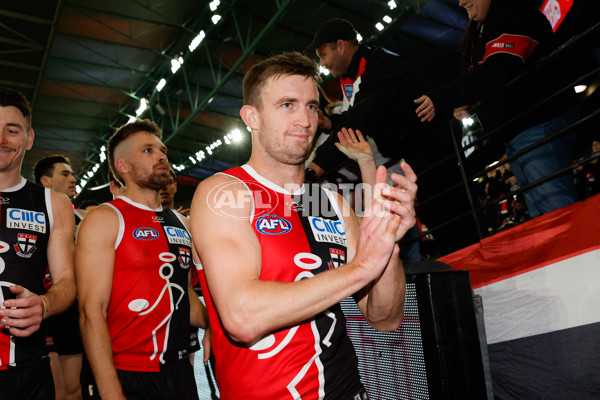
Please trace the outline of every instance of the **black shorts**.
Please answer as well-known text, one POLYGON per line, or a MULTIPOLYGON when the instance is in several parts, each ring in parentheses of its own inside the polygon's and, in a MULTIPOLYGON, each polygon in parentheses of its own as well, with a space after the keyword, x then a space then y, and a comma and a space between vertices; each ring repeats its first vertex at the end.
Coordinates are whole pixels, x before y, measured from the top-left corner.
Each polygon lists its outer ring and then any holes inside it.
MULTIPOLYGON (((128 400, 169 400, 173 399, 184 400, 198 400, 198 392, 192 366, 189 360, 186 358, 176 362, 169 366, 166 370, 158 372, 144 372, 121 370, 117 370, 117 374, 122 387, 123 393, 128 400)), ((90 366, 84 356, 84 359, 81 375, 82 399, 100 399, 90 366)))
POLYGON ((55 389, 49 362, 49 357, 43 359, 27 366, 9 368, 5 370, 0 371, 0 400, 30 399, 41 400, 55 400, 55 389))
POLYGON ((71 355, 83 353, 83 346, 79 326, 79 319, 78 302, 76 298, 73 305, 61 314, 44 321, 47 335, 51 337, 51 341, 46 340, 48 344, 53 343, 53 346, 49 347, 48 351, 56 352, 60 355, 71 355))

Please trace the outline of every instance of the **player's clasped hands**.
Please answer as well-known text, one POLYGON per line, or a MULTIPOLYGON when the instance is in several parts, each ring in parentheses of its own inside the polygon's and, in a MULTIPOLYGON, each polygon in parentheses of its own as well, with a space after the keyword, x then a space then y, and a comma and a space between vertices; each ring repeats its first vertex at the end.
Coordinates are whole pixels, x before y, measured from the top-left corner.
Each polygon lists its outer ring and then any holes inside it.
POLYGON ((389 261, 397 241, 401 239, 404 235, 415 223, 415 217, 414 202, 417 190, 416 175, 410 166, 403 160, 401 167, 406 175, 392 174, 391 178, 398 185, 390 186, 385 184, 387 175, 385 167, 381 166, 377 169, 376 184, 374 191, 374 197, 371 207, 367 209, 361 223, 361 231, 357 255, 359 259, 370 265, 374 279, 383 272, 389 261))
MULTIPOLYGON (((395 241, 399 241, 414 224, 416 222, 414 204, 418 187, 416 184, 417 176, 407 162, 401 161, 401 167, 406 176, 393 173, 390 178, 398 185, 394 186, 383 185, 378 196, 378 187, 375 188, 375 196, 374 201, 382 203, 387 210, 393 214, 392 223, 398 225, 395 231, 395 241)), ((377 172, 378 177, 381 172, 385 179, 385 168, 382 172, 382 167, 380 167, 377 172)), ((388 229, 392 229, 392 225, 388 225, 388 229)))

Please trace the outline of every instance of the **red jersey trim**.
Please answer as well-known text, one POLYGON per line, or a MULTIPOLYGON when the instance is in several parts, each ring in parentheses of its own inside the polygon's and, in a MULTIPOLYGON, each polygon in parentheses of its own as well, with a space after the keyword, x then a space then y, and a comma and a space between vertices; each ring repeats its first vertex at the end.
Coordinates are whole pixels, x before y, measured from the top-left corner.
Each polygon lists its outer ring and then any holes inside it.
POLYGON ((344 92, 345 97, 349 100, 353 97, 354 93, 350 93, 350 97, 349 95, 346 91, 346 87, 348 84, 351 88, 352 87, 355 81, 365 72, 366 68, 366 58, 363 57, 360 62, 359 65, 359 69, 358 73, 355 78, 344 78, 340 77, 340 82, 342 89, 344 92))
POLYGON ((486 49, 483 58, 479 63, 480 66, 485 62, 487 58, 495 54, 510 54, 519 57, 524 62, 526 62, 533 52, 539 43, 539 42, 527 36, 519 35, 503 34, 499 37, 486 43, 486 49))

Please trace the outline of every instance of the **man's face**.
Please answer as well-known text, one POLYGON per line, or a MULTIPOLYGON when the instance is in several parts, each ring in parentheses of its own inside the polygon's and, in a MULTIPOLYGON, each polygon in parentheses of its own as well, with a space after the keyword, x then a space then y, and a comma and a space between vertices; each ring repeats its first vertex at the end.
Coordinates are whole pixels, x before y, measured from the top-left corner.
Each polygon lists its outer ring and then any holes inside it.
POLYGON ((169 166, 166 154, 167 150, 165 146, 159 138, 151 133, 142 131, 134 134, 128 138, 119 145, 126 145, 129 151, 124 157, 126 165, 128 166, 128 174, 132 182, 142 188, 146 188, 158 191, 168 183, 169 175, 169 166))
POLYGON ((335 43, 325 43, 316 50, 316 53, 320 61, 320 65, 326 67, 335 79, 345 74, 348 68, 349 63, 343 56, 341 48, 335 43))
POLYGON ((0 172, 7 172, 16 169, 20 171, 22 161, 26 150, 30 149, 33 144, 34 135, 33 130, 29 128, 27 121, 19 109, 13 106, 0 107, 0 172))
POLYGON ((175 180, 171 174, 169 174, 169 178, 168 183, 165 187, 161 188, 159 194, 160 192, 161 204, 165 207, 174 208, 174 196, 177 191, 177 184, 175 180))
POLYGON ((486 19, 490 6, 491 0, 460 0, 459 5, 463 7, 467 10, 469 18, 476 21, 482 21, 486 19))
POLYGON ((600 152, 600 141, 596 141, 596 140, 592 142, 592 147, 593 153, 595 153, 600 152))
POLYGON ((318 94, 316 84, 312 78, 297 75, 273 77, 268 80, 261 93, 262 106, 256 109, 258 128, 258 134, 257 141, 259 146, 258 151, 262 151, 267 157, 286 164, 295 165, 303 164, 310 151, 317 127, 318 94))
POLYGON ((66 194, 70 198, 74 197, 75 191, 75 186, 76 180, 73 172, 71 166, 65 163, 56 163, 51 177, 46 177, 45 181, 48 183, 43 185, 52 189, 52 190, 66 194))

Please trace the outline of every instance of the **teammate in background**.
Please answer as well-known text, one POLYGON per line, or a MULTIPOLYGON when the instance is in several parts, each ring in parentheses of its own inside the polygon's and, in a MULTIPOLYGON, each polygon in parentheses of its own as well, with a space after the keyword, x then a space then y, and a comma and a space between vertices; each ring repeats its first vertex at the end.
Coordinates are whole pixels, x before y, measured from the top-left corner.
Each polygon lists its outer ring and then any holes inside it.
POLYGON ((31 111, 29 103, 20 92, 0 87, 0 189, 2 196, 0 207, 0 286, 0 322, 1 326, 0 348, 0 397, 8 399, 53 399, 55 395, 54 387, 44 335, 39 329, 43 319, 60 314, 71 305, 75 297, 75 285, 73 268, 74 220, 71 203, 64 194, 45 189, 27 181, 21 175, 21 166, 26 150, 30 150, 34 141, 34 132, 31 126, 31 111), (47 266, 53 278, 53 286, 45 293, 43 281, 47 266))
POLYGON ((189 216, 190 208, 185 209, 181 206, 175 210, 175 195, 177 192, 177 184, 175 171, 171 167, 169 170, 169 180, 167 185, 159 191, 162 205, 170 208, 176 211, 185 216, 189 216))
MULTIPOLYGON (((175 208, 175 195, 177 192, 177 188, 176 173, 171 166, 169 169, 169 178, 168 183, 165 187, 161 188, 159 193, 162 206, 177 212, 185 216, 189 215, 189 209, 185 209, 181 206, 176 211, 175 208)), ((190 345, 188 349, 190 356, 190 360, 193 366, 194 364, 194 353, 200 349, 200 343, 198 339, 198 328, 192 326, 190 332, 190 345)), ((203 346, 205 350, 203 362, 208 362, 210 344, 210 332, 204 335, 203 346)), ((195 269, 191 269, 192 279, 192 288, 199 284, 197 271, 195 269)))
POLYGON ((207 328, 206 311, 192 289, 189 278, 193 252, 186 219, 171 210, 161 207, 159 190, 168 183, 169 166, 159 127, 149 120, 138 120, 118 128, 108 143, 108 157, 112 174, 125 188, 124 194, 90 212, 80 226, 76 249, 76 266, 80 305, 80 323, 86 355, 91 370, 85 362, 82 373, 83 395, 91 398, 120 399, 131 398, 198 399, 197 388, 188 355, 190 325, 207 328))
POLYGON ((92 199, 91 200, 87 200, 80 203, 80 209, 86 213, 86 215, 92 210, 98 207, 101 204, 97 201, 92 199))
MULTIPOLYGON (((47 341, 51 343, 50 351, 51 367, 55 385, 56 399, 60 400, 64 399, 71 400, 81 399, 81 387, 79 381, 83 348, 78 322, 79 316, 77 298, 72 305, 63 313, 48 321, 44 324, 48 331, 47 341)), ((34 168, 34 177, 36 183, 57 192, 63 193, 72 199, 75 194, 75 186, 76 182, 69 158, 62 155, 53 155, 39 159, 34 168)), ((76 227, 87 212, 82 210, 74 210, 76 227)))
POLYGON ((108 174, 109 182, 109 189, 113 197, 113 200, 122 195, 125 193, 125 188, 122 184, 122 183, 117 180, 112 173, 113 172, 109 170, 108 174))
POLYGON ((406 163, 401 164, 406 176, 392 175, 399 188, 382 188, 387 172, 382 166, 377 173, 376 199, 359 226, 351 207, 338 195, 318 186, 304 188, 304 163, 310 151, 317 126, 318 93, 316 83, 318 68, 312 60, 298 53, 288 53, 268 59, 251 68, 244 78, 244 105, 239 114, 252 131, 253 149, 248 164, 213 176, 200 184, 193 199, 191 215, 193 238, 205 270, 200 276, 211 323, 217 380, 222 398, 233 399, 333 398, 338 399, 366 399, 366 393, 360 380, 355 352, 346 332, 346 322, 338 302, 352 294, 366 319, 376 329, 390 331, 397 329, 402 321, 405 292, 405 278, 396 243, 414 223, 415 174, 406 163))

